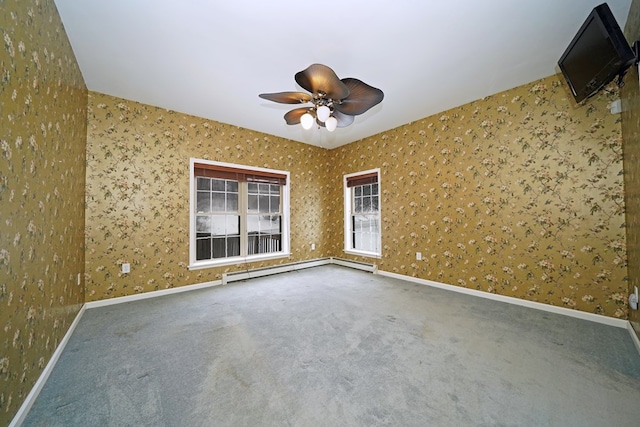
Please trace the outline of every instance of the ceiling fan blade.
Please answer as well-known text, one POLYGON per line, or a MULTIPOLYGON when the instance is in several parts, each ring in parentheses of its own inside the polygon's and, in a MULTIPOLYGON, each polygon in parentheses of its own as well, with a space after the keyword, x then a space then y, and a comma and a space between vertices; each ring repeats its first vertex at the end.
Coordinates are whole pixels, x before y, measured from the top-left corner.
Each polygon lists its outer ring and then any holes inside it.
POLYGON ((348 88, 350 92, 349 96, 340 103, 335 105, 334 108, 339 111, 348 115, 358 115, 365 112, 382 101, 384 97, 383 91, 354 78, 346 78, 341 80, 348 88))
POLYGON ((299 124, 301 119, 301 116, 306 113, 310 111, 310 108, 302 107, 291 110, 284 115, 285 120, 288 125, 292 125, 299 124))
POLYGON ((321 64, 313 64, 306 69, 295 74, 295 81, 302 87, 313 94, 317 94, 323 91, 329 99, 340 100, 349 96, 349 90, 346 85, 342 82, 331 68, 321 64))
POLYGON ((291 104, 303 103, 310 102, 312 98, 311 95, 303 92, 281 92, 277 93, 273 93, 259 94, 259 97, 268 100, 280 103, 291 104))
POLYGON ((337 127, 341 128, 346 127, 353 123, 354 121, 354 116, 345 114, 340 112, 341 111, 334 110, 332 114, 337 120, 337 127))

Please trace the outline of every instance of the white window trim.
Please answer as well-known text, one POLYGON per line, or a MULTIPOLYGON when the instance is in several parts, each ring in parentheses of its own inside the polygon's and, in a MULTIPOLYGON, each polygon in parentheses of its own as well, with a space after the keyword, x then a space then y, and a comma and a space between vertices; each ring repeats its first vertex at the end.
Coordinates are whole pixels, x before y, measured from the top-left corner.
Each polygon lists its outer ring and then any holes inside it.
POLYGON ((380 168, 376 168, 355 173, 347 174, 343 176, 344 202, 344 252, 349 254, 374 258, 382 258, 382 247, 381 243, 382 227, 382 213, 381 180, 380 168), (351 228, 350 226, 352 210, 351 195, 351 189, 347 187, 347 180, 351 177, 373 173, 377 173, 378 180, 380 227, 378 235, 378 248, 380 248, 380 253, 374 252, 358 250, 351 247, 351 228))
POLYGON ((255 167, 229 163, 213 161, 195 158, 190 158, 189 205, 189 270, 195 270, 223 266, 277 259, 290 257, 290 234, 289 230, 290 222, 290 173, 286 171, 255 167), (286 175, 286 183, 282 188, 282 251, 275 253, 268 253, 234 257, 224 258, 220 258, 213 260, 196 260, 195 230, 196 224, 194 212, 195 212, 195 189, 196 181, 194 175, 194 166, 196 163, 213 165, 259 172, 268 172, 286 175))

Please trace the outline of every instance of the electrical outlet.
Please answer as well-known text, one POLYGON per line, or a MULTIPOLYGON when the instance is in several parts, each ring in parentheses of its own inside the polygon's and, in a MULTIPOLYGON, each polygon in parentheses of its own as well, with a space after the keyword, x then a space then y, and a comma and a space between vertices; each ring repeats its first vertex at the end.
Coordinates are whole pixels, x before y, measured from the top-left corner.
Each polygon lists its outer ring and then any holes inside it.
POLYGON ((418 261, 422 260, 422 253, 420 252, 416 252, 416 260, 420 260, 418 261))
POLYGON ((315 245, 316 247, 315 243, 312 243, 311 246, 311 250, 315 250, 315 245))
POLYGON ((130 264, 128 263, 123 263, 122 266, 122 273, 130 273, 130 264))

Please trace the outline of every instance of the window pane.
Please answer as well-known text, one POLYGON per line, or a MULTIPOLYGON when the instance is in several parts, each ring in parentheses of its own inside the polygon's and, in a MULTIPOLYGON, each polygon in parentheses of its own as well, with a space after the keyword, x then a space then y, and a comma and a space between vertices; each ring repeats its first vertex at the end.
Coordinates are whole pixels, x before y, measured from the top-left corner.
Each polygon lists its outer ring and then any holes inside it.
POLYGON ((367 196, 370 195, 371 195, 371 185, 364 185, 362 186, 363 190, 363 195, 367 196))
POLYGON ((274 233, 281 234, 282 232, 282 218, 281 214, 276 216, 272 216, 272 229, 275 230, 274 233))
POLYGON ((278 196, 273 196, 273 194, 270 198, 270 212, 273 213, 279 213, 280 211, 280 197, 278 196))
POLYGON ((362 188, 361 186, 357 186, 353 188, 355 196, 361 196, 362 194, 362 188))
POLYGON ((369 197, 364 197, 363 200, 362 211, 365 212, 370 212, 371 210, 371 198, 369 197))
POLYGON ((227 194, 227 206, 226 211, 229 212, 237 212, 238 210, 238 194, 236 193, 230 193, 232 194, 227 194))
POLYGON ((367 232, 361 233, 355 233, 355 241, 356 249, 360 250, 373 252, 377 252, 376 234, 367 232))
POLYGON ((224 191, 225 189, 225 181, 220 179, 212 179, 211 182, 212 188, 210 188, 214 191, 224 191))
POLYGON ((257 193, 258 191, 258 184, 256 183, 248 183, 248 191, 251 193, 257 193))
POLYGON ((256 195, 249 194, 248 197, 248 209, 249 213, 258 213, 258 196, 256 195))
POLYGON ((212 216, 211 218, 212 222, 211 231, 213 235, 218 236, 225 236, 226 234, 226 225, 225 216, 219 215, 217 216, 212 216))
POLYGON ((248 246, 247 251, 248 255, 250 255, 258 253, 258 248, 259 238, 257 234, 255 235, 249 235, 248 238, 248 246))
POLYGON ((232 237, 227 239, 227 255, 228 257, 235 256, 239 256, 240 254, 240 238, 239 236, 237 237, 232 237))
POLYGON ((356 232, 360 232, 362 229, 362 223, 361 216, 354 216, 352 221, 353 227, 353 231, 356 232))
POLYGON ((262 213, 268 213, 270 212, 269 207, 269 196, 265 196, 261 195, 259 197, 259 212, 262 213))
POLYGON ((258 233, 259 231, 260 217, 259 215, 248 215, 247 218, 247 232, 250 233, 258 233))
POLYGON ((199 177, 197 179, 197 190, 210 190, 210 180, 209 178, 199 177))
POLYGON ((280 242, 281 240, 279 235, 272 235, 266 240, 265 245, 265 252, 272 253, 280 250, 280 242))
POLYGON ((237 193, 238 191, 238 182, 236 181, 226 181, 226 188, 227 192, 232 192, 237 193))
POLYGON ((197 216, 196 219, 196 233, 205 233, 210 234, 211 232, 211 224, 210 217, 206 216, 197 216))
POLYGON ((211 259, 211 239, 196 239, 196 260, 211 259))
POLYGON ((260 219, 260 226, 259 224, 261 234, 270 234, 279 233, 279 221, 277 216, 270 216, 261 216, 260 219))
POLYGON ((271 194, 279 194, 280 192, 280 186, 278 185, 273 184, 271 185, 270 186, 270 190, 271 194))
POLYGON ((377 230, 379 230, 379 217, 377 216, 370 216, 369 219, 369 228, 371 232, 373 232, 377 233, 377 230))
POLYGON ((361 213, 362 211, 362 198, 358 197, 359 198, 355 198, 354 203, 354 212, 357 213, 361 213))
POLYGON ((372 203, 371 208, 373 212, 378 212, 379 210, 379 200, 378 196, 372 196, 372 203))
POLYGON ((378 192, 378 184, 376 183, 371 185, 372 189, 371 195, 372 193, 372 195, 376 195, 380 194, 378 192))
POLYGON ((269 192, 269 184, 259 184, 259 192, 262 194, 268 194, 269 192))
POLYGON ((197 191, 197 204, 196 211, 199 213, 209 213, 211 210, 211 203, 210 194, 212 193, 201 191, 197 191))
POLYGON ((224 238, 214 238, 213 241, 212 247, 213 251, 212 258, 222 258, 226 257, 226 239, 224 238))
POLYGON ((225 193, 212 193, 212 212, 225 212, 225 193))
POLYGON ((229 235, 239 235, 240 231, 240 216, 234 215, 227 215, 226 218, 226 234, 229 235))
POLYGON ((257 240, 257 246, 255 250, 256 253, 269 253, 279 251, 281 247, 281 235, 262 235, 254 239, 257 240))

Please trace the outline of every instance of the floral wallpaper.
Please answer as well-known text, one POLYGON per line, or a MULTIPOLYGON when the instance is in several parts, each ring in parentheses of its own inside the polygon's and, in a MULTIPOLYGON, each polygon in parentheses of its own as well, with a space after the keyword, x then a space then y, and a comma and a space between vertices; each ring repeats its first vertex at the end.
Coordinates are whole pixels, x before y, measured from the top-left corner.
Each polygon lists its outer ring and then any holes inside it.
POLYGON ((88 119, 86 207, 86 300, 90 301, 218 280, 226 272, 324 257, 329 255, 324 228, 325 198, 320 193, 324 185, 326 157, 329 153, 324 149, 208 120, 97 93, 91 92, 89 96, 88 119), (187 268, 189 259, 189 161, 191 157, 290 171, 291 257, 263 262, 191 271, 187 268), (123 275, 120 271, 123 261, 131 264, 131 273, 123 275), (316 244, 316 250, 309 249, 312 243, 316 244))
MULTIPOLYGON (((622 120, 622 131, 624 143, 624 166, 626 217, 626 225, 629 265, 628 263, 629 286, 629 293, 634 292, 634 287, 640 288, 640 156, 640 147, 638 143, 640 139, 640 89, 638 67, 632 67, 628 70, 625 80, 625 84, 621 90, 623 107, 622 120)), ((625 37, 631 42, 640 40, 640 1, 633 0, 625 28, 625 37)), ((629 321, 640 338, 640 310, 629 310, 629 321)))
POLYGON ((2 39, 0 55, 0 202, 0 426, 9 423, 38 378, 84 302, 84 287, 81 282, 84 269, 84 205, 87 90, 56 9, 53 0, 4 0, 0 7, 0 31, 2 39))
POLYGON ((382 270, 463 287, 620 318, 627 317, 626 249, 620 115, 611 115, 609 105, 619 96, 611 87, 582 106, 576 106, 560 76, 554 76, 479 100, 331 151, 330 188, 332 192, 329 225, 335 238, 329 242, 331 254, 341 255, 342 178, 344 174, 381 167, 382 258, 378 260, 348 256, 344 257, 377 263, 382 270), (416 252, 422 252, 423 261, 416 261, 416 252))
POLYGON ((561 78, 553 76, 330 151, 226 125, 96 93, 90 93, 87 168, 87 301, 219 279, 223 272, 335 255, 378 263, 382 270, 620 318, 627 318, 626 248, 620 115, 610 115, 609 106, 619 96, 613 85, 583 106, 576 106, 561 78), (292 259, 193 271, 188 271, 188 157, 196 157, 292 171, 292 259), (381 167, 383 219, 383 254, 380 260, 346 256, 342 250, 342 174, 381 167), (120 274, 120 263, 131 262, 132 274, 120 274), (414 259, 417 251, 424 253, 422 262, 414 259), (317 243, 316 251, 310 251, 310 243, 317 243))

